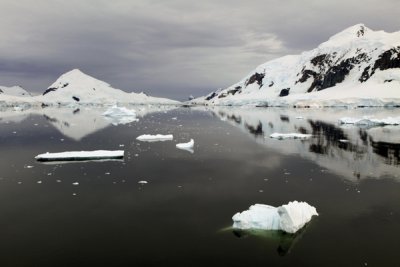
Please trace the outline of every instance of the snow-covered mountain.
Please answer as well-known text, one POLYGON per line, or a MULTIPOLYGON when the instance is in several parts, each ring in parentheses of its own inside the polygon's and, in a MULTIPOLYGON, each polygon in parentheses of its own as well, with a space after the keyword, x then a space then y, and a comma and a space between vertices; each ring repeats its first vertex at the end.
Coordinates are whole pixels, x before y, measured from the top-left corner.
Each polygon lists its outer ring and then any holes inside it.
POLYGON ((14 86, 10 87, 0 86, 0 94, 3 95, 15 96, 28 97, 32 95, 26 91, 26 90, 19 86, 14 86))
POLYGON ((242 80, 228 88, 215 91, 206 96, 190 101, 193 103, 215 105, 241 105, 250 104, 266 106, 333 106, 362 105, 369 106, 400 105, 400 32, 388 33, 381 31, 374 31, 361 24, 357 24, 333 36, 315 49, 296 55, 285 56, 265 63, 259 66, 242 80))
POLYGON ((162 98, 150 97, 143 93, 128 93, 112 87, 107 83, 90 76, 77 69, 74 69, 64 74, 60 77, 45 91, 41 97, 43 103, 48 104, 55 103, 55 102, 63 104, 73 103, 76 104, 99 104, 118 103, 141 104, 175 104, 179 102, 162 98))
POLYGON ((34 106, 68 106, 91 105, 97 105, 95 106, 122 104, 122 105, 131 104, 137 105, 148 104, 180 104, 180 102, 173 100, 148 96, 143 93, 128 93, 112 87, 107 83, 90 76, 77 69, 74 69, 62 75, 40 95, 36 96, 32 96, 20 87, 0 87, 0 107, 15 107, 28 108, 34 106))

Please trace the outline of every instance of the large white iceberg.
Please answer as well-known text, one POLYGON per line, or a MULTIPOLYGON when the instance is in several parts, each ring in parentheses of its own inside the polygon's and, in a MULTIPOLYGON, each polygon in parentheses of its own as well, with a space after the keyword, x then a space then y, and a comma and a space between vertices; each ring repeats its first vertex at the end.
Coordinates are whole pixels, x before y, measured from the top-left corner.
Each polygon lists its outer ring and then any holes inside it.
POLYGON ((136 138, 137 140, 142 141, 152 142, 161 141, 173 140, 173 135, 171 134, 165 135, 159 134, 153 135, 147 134, 143 134, 145 135, 141 135, 136 138))
POLYGON ((295 233, 307 224, 314 215, 318 216, 316 209, 305 202, 293 201, 279 207, 275 207, 262 204, 256 204, 251 206, 248 210, 237 213, 232 217, 233 221, 233 228, 240 229, 251 229, 274 230, 281 230, 288 233, 295 233))
POLYGON ((113 125, 124 124, 130 123, 131 122, 138 121, 135 110, 131 110, 124 107, 119 107, 115 105, 105 111, 102 115, 106 117, 113 125))
POLYGON ((368 118, 370 117, 357 118, 345 117, 340 119, 339 118, 339 123, 344 124, 352 124, 362 126, 375 126, 394 125, 400 125, 400 117, 395 118, 393 117, 389 117, 380 119, 368 118))
POLYGON ((274 133, 270 135, 270 138, 278 139, 282 140, 283 139, 307 139, 313 136, 310 134, 291 133, 290 133, 274 133))
POLYGON ((38 161, 58 161, 89 160, 112 159, 120 159, 124 157, 124 151, 122 150, 108 151, 110 150, 98 150, 94 151, 72 151, 53 153, 48 153, 40 154, 35 157, 38 161))

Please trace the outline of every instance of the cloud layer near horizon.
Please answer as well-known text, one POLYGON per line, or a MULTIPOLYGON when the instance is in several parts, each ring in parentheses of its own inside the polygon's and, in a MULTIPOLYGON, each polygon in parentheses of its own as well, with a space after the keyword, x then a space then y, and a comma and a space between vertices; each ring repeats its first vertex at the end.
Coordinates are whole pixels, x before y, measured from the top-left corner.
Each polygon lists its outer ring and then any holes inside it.
POLYGON ((183 99, 191 94, 199 96, 219 87, 225 87, 239 80, 258 65, 270 59, 311 49, 334 34, 352 25, 362 22, 372 29, 390 31, 399 31, 398 0, 351 0, 323 1, 309 0, 301 1, 257 0, 241 1, 237 0, 201 1, 177 0, 110 1, 104 0, 89 1, 23 0, 17 1, 3 0, 0 4, 0 85, 21 85, 28 90, 41 92, 63 73, 75 68, 127 91, 144 91, 152 95, 183 99))

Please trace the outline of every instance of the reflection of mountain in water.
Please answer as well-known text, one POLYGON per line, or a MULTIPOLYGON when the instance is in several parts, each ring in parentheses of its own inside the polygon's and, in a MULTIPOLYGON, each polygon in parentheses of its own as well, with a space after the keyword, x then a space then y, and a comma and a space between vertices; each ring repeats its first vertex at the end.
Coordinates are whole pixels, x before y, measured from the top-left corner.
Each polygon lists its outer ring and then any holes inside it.
MULTIPOLYGON (((5 122, 21 122, 31 115, 37 115, 42 116, 58 130, 64 135, 70 138, 78 141, 87 136, 111 125, 111 122, 107 118, 102 115, 106 108, 82 108, 78 109, 64 108, 56 108, 48 107, 41 109, 32 109, 17 111, 11 109, 0 111, 0 123, 5 122)), ((173 106, 162 106, 150 105, 148 106, 133 106, 128 108, 135 109, 137 116, 142 117, 150 113, 159 112, 176 108, 173 106)))
POLYGON ((285 154, 299 154, 303 157, 314 161, 321 166, 352 180, 368 177, 373 177, 377 178, 387 175, 398 178, 400 171, 400 126, 365 128, 338 124, 338 119, 345 116, 361 117, 369 113, 378 118, 382 117, 395 116, 400 110, 374 110, 360 109, 356 110, 334 109, 323 110, 301 109, 267 109, 259 108, 253 109, 221 107, 216 107, 211 110, 219 118, 243 129, 256 139, 260 143, 285 154), (285 133, 295 133, 312 134, 313 138, 306 140, 275 140, 268 137, 274 132, 285 133))

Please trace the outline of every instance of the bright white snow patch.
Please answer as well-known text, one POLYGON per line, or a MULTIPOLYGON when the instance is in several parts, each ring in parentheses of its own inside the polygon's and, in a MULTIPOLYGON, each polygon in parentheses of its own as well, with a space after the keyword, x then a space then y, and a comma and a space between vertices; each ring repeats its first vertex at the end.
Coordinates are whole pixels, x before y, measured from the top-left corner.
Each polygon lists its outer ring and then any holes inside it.
POLYGON ((375 119, 367 117, 359 118, 344 117, 344 118, 339 119, 339 123, 344 124, 351 124, 363 126, 375 126, 394 125, 400 125, 400 117, 395 118, 391 117, 389 117, 381 119, 375 119))
POLYGON ((189 142, 185 143, 180 143, 176 144, 176 147, 179 149, 186 150, 192 153, 194 152, 193 149, 194 144, 194 140, 192 138, 189 142))
POLYGON ((272 206, 261 204, 252 205, 248 210, 237 213, 232 217, 233 221, 233 228, 244 229, 280 230, 290 233, 294 233, 301 229, 305 224, 309 222, 314 215, 318 216, 316 209, 305 202, 294 201, 276 208, 272 206))
POLYGON ((140 184, 147 184, 148 182, 143 180, 138 182, 140 184))
POLYGON ((109 119, 113 125, 124 124, 130 123, 131 122, 138 121, 135 110, 131 110, 124 107, 119 107, 115 105, 105 111, 102 115, 109 119))
POLYGON ((106 150, 98 150, 94 151, 71 151, 67 152, 51 153, 47 152, 47 153, 37 155, 35 158, 40 161, 60 161, 87 160, 110 159, 116 159, 123 158, 124 154, 123 150, 110 151, 106 150))
POLYGON ((161 141, 173 140, 173 136, 172 134, 166 135, 156 134, 158 135, 143 134, 145 135, 141 135, 136 138, 137 140, 142 141, 152 142, 161 141))
POLYGON ((311 134, 307 134, 291 133, 274 133, 270 135, 270 138, 278 139, 282 140, 283 139, 307 139, 313 136, 311 134))

